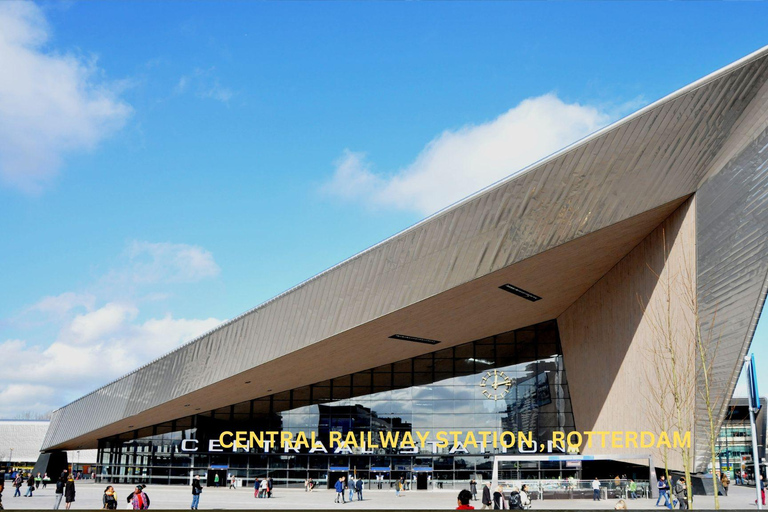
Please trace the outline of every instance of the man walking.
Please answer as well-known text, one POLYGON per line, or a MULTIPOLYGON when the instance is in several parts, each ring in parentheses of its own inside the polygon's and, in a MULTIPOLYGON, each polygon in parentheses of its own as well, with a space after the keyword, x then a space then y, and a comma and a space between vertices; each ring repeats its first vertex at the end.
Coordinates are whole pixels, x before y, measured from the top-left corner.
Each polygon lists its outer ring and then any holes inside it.
POLYGON ((14 497, 21 496, 20 487, 22 486, 23 482, 23 477, 21 471, 18 471, 14 480, 13 484, 15 488, 14 497))
POLYGON ((54 509, 59 509, 63 497, 65 485, 66 483, 66 479, 63 474, 56 482, 55 495, 54 509))
POLYGON ((672 508, 669 497, 669 492, 670 488, 666 480, 664 475, 662 475, 657 483, 658 492, 659 494, 657 499, 656 506, 659 506, 659 502, 663 499, 664 501, 663 505, 670 509, 672 508))
POLYGON ((350 475, 347 485, 349 497, 349 501, 352 502, 353 500, 355 489, 355 480, 354 475, 350 475))
POLYGON ((358 501, 362 501, 363 500, 362 496, 363 488, 363 479, 361 478, 356 481, 355 485, 357 496, 358 501))
POLYGON ((688 499, 686 481, 684 477, 681 477, 678 481, 675 487, 675 494, 679 503, 679 509, 688 509, 688 499))
POLYGON ((600 483, 597 477, 595 477, 592 483, 593 495, 593 501, 600 501, 600 483))
POLYGON ((192 484, 192 499, 191 510, 197 510, 199 506, 199 501, 200 495, 202 491, 202 487, 200 483, 200 479, 199 475, 195 475, 192 484))

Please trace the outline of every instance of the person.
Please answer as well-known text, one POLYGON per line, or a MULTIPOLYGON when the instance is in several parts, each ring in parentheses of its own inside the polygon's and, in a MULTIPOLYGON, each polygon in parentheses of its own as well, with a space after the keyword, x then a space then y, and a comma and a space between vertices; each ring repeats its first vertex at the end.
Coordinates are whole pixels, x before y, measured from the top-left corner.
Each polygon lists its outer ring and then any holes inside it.
POLYGON ((268 482, 267 478, 263 478, 260 483, 258 497, 261 498, 265 498, 267 497, 268 487, 268 482))
POLYGON ((272 497, 273 485, 273 479, 271 476, 267 478, 267 498, 271 498, 272 497))
POLYGON ((401 480, 399 479, 398 478, 395 482, 395 495, 396 497, 400 497, 401 485, 401 480))
POLYGON ((523 508, 520 493, 518 487, 514 486, 510 492, 509 501, 509 508, 512 510, 522 510, 523 508))
POLYGON ((377 486, 378 490, 381 490, 382 488, 384 478, 383 474, 379 473, 376 477, 377 481, 377 486))
POLYGON ((335 484, 336 495, 335 499, 335 503, 346 503, 344 496, 344 481, 343 477, 339 477, 338 481, 335 484))
POLYGON ((629 479, 628 490, 628 498, 631 499, 637 499, 637 493, 636 495, 637 487, 637 483, 633 480, 635 479, 629 479))
POLYGON ((217 471, 214 475, 214 485, 217 489, 219 487, 220 483, 220 477, 217 471))
POLYGON ((22 486, 23 482, 23 477, 21 472, 19 471, 14 479, 14 480, 13 484, 15 488, 14 497, 21 496, 20 487, 22 486))
POLYGON ((50 483, 50 479, 47 474, 48 473, 45 473, 42 479, 42 484, 44 491, 46 488, 48 483, 50 483))
POLYGON ((196 474, 192 482, 192 499, 191 510, 197 510, 199 506, 200 495, 203 489, 200 483, 200 476, 196 474))
POLYGON ((35 478, 35 490, 38 490, 40 486, 42 483, 42 477, 41 473, 38 473, 35 478))
POLYGON ((501 485, 498 485, 496 489, 493 494, 493 506, 494 510, 498 510, 503 509, 503 499, 504 501, 503 493, 503 489, 501 485))
POLYGON ((309 492, 312 492, 315 486, 315 484, 312 478, 310 477, 308 481, 309 483, 308 488, 309 486, 309 492))
POLYGON ((723 472, 721 476, 721 484, 723 488, 723 492, 726 497, 728 494, 728 489, 730 482, 730 480, 725 472, 723 472))
POLYGON ((457 505, 456 510, 474 510, 473 506, 469 504, 473 497, 473 495, 470 491, 466 490, 462 490, 458 495, 457 501, 457 505))
POLYGON ((471 495, 472 493, 472 499, 477 502, 477 484, 475 480, 471 479, 469 484, 471 495))
POLYGON ((230 473, 229 478, 229 489, 234 489, 236 488, 235 484, 236 480, 234 475, 230 473))
POLYGON ((139 510, 148 509, 150 504, 149 498, 144 491, 144 486, 140 485, 137 485, 133 493, 130 501, 133 510, 139 510))
POLYGON ((481 501, 482 505, 481 509, 485 510, 486 509, 491 509, 491 504, 492 504, 490 488, 486 482, 482 487, 481 501))
POLYGON ((627 510, 627 505, 625 501, 623 500, 619 500, 614 507, 615 510, 627 510))
POLYGON ((146 503, 144 508, 149 508, 150 504, 150 499, 148 495, 143 490, 147 487, 141 483, 134 488, 136 489, 128 495, 126 499, 129 505, 133 509, 133 504, 134 498, 138 490, 140 494, 143 494, 142 498, 146 503))
POLYGON ((741 481, 740 472, 738 471, 734 471, 734 476, 735 484, 737 485, 741 485, 741 481))
POLYGON ((0 510, 4 510, 3 504, 2 501, 2 494, 4 490, 5 473, 1 471, 0 472, 0 510))
POLYGON ((355 479, 354 475, 350 475, 347 484, 348 493, 349 497, 349 501, 352 502, 353 500, 354 495, 355 491, 355 479))
POLYGON ((527 484, 523 484, 521 488, 520 493, 521 504, 524 509, 529 509, 531 506, 530 492, 527 484))
POLYGON ((55 494, 54 509, 59 509, 63 497, 66 479, 63 475, 59 477, 56 483, 55 494))
POLYGON ((35 480, 31 472, 30 472, 27 479, 27 491, 25 495, 25 497, 31 497, 33 496, 33 492, 35 488, 35 480))
POLYGON ((669 497, 669 492, 670 488, 668 483, 665 478, 665 475, 661 475, 657 483, 658 492, 659 494, 657 499, 656 506, 659 506, 659 502, 663 499, 664 501, 664 505, 671 510, 672 506, 669 497))
POLYGON ((688 509, 688 505, 687 498, 688 500, 686 481, 684 477, 681 477, 675 486, 675 494, 679 504, 679 509, 688 509))
POLYGON ((64 490, 65 509, 69 510, 72 504, 75 500, 75 496, 76 492, 75 487, 75 483, 73 477, 70 475, 67 479, 64 490))
POLYGON ((592 482, 593 496, 593 501, 600 501, 600 483, 597 477, 596 476, 592 482))
MULTIPOLYGON (((766 500, 765 489, 766 485, 765 480, 764 480, 761 475, 760 480, 761 494, 761 498, 762 504, 764 507, 766 504, 766 500)), ((755 504, 757 504, 757 500, 755 500, 755 504)))
POLYGON ((106 487, 103 496, 103 509, 110 509, 112 510, 117 509, 117 497, 114 489, 111 485, 106 487))
POLYGON ((363 500, 362 496, 363 490, 363 480, 364 479, 360 478, 356 480, 355 484, 355 488, 358 502, 363 500))

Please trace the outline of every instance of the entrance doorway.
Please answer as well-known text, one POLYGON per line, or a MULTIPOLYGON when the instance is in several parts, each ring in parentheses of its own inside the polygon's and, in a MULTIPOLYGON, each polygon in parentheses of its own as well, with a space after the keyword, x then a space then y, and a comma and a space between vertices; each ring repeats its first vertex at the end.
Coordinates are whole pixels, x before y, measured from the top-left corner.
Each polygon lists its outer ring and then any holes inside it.
MULTIPOLYGON (((348 471, 329 471, 328 475, 327 484, 327 489, 334 489, 336 484, 341 477, 348 477, 348 471)), ((346 486, 346 481, 345 484, 346 486)))
POLYGON ((227 469, 208 469, 207 474, 207 478, 206 482, 208 487, 224 487, 228 485, 227 480, 227 469))
POLYGON ((429 480, 428 476, 429 476, 427 472, 418 472, 417 475, 417 490, 428 490, 428 484, 429 480))

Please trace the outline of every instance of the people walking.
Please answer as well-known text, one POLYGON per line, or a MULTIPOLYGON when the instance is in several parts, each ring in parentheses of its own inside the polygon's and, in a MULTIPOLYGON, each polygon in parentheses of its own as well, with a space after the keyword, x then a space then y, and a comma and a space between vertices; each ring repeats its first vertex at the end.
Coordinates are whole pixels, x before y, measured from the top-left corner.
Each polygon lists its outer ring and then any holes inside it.
POLYGON ((344 478, 340 476, 338 480, 335 484, 336 495, 335 499, 335 503, 346 503, 344 495, 344 478))
POLYGON ((493 494, 493 510, 499 510, 504 508, 503 501, 504 501, 503 490, 502 486, 499 484, 493 494))
POLYGON ((75 496, 76 492, 74 478, 70 475, 67 479, 64 488, 64 493, 65 507, 68 511, 71 507, 71 503, 75 502, 75 496))
POLYGON ((491 495, 490 489, 487 483, 484 483, 482 490, 482 496, 481 501, 483 510, 490 509, 492 504, 491 495))
POLYGON ((130 502, 133 510, 141 510, 148 509, 150 505, 150 501, 148 495, 143 491, 144 487, 141 485, 137 485, 133 493, 132 493, 130 502))
POLYGON ((674 489, 676 497, 678 501, 680 509, 688 509, 688 498, 686 482, 685 478, 681 477, 676 484, 674 489))
POLYGON ((214 485, 217 489, 219 487, 220 483, 220 477, 217 471, 214 475, 214 485))
POLYGON ((59 509, 63 496, 66 482, 66 478, 62 475, 56 482, 54 507, 52 509, 59 509))
POLYGON ((48 473, 45 473, 42 479, 42 484, 44 491, 46 488, 48 483, 50 483, 50 479, 47 474, 48 473))
POLYGON ((730 482, 730 480, 725 472, 723 472, 721 476, 721 484, 723 488, 723 492, 726 497, 728 494, 728 489, 730 482))
POLYGON ((274 482, 272 477, 271 476, 267 478, 267 498, 271 498, 272 497, 273 485, 274 482))
POLYGON ((472 499, 477 502, 477 484, 475 480, 471 479, 469 483, 470 491, 472 495, 472 499))
POLYGON ((236 481, 235 476, 232 474, 230 474, 229 477, 229 489, 235 489, 236 487, 235 485, 236 481))
POLYGON ((40 486, 42 483, 42 478, 41 473, 38 473, 35 478, 35 490, 38 490, 40 486))
POLYGON ((348 481, 347 480, 348 500, 352 503, 353 499, 355 491, 355 480, 354 475, 350 475, 348 481))
POLYGON ((102 502, 103 500, 103 509, 108 509, 112 510, 117 509, 117 497, 114 489, 112 485, 107 486, 104 492, 102 502))
POLYGON ((258 497, 261 498, 265 498, 267 497, 268 489, 268 482, 267 478, 265 478, 261 480, 259 487, 259 493, 258 497))
POLYGON ((27 492, 25 493, 25 497, 31 497, 33 496, 33 492, 35 488, 35 480, 31 472, 29 475, 27 479, 27 492))
POLYGON ((22 473, 19 471, 16 475, 13 482, 13 486, 15 487, 14 497, 21 496, 21 494, 20 489, 24 481, 22 473))
POLYGON ((200 495, 203 489, 200 483, 200 475, 195 475, 192 482, 192 497, 191 510, 197 510, 199 506, 200 495))
POLYGON ((527 484, 523 484, 521 488, 520 493, 521 504, 524 509, 529 509, 531 505, 531 501, 529 488, 527 484))
POLYGON ((637 499, 637 493, 636 495, 637 487, 637 483, 633 480, 635 479, 629 479, 628 488, 628 499, 637 499))
POLYGON ((669 495, 670 488, 669 483, 665 480, 665 475, 661 475, 657 483, 658 492, 658 496, 656 506, 659 506, 659 502, 663 499, 664 501, 663 505, 670 509, 672 508, 669 495))
POLYGON ((362 495, 363 491, 363 480, 364 479, 360 478, 356 480, 355 484, 355 488, 357 496, 358 501, 362 501, 363 499, 362 495))

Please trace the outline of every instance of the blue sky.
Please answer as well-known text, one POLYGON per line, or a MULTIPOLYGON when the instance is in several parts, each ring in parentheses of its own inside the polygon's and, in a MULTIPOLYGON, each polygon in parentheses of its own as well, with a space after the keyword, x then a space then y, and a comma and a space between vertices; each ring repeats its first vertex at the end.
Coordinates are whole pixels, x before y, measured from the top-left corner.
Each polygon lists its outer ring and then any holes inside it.
MULTIPOLYGON (((0 418, 45 411, 62 405, 410 225, 439 208, 763 46, 768 4, 756 2, 542 3, 134 2, 0 3, 0 69, 15 70, 0 77, 0 230, 0 348, 5 364, 0 379, 0 418), (488 138, 523 134, 532 137, 525 148, 485 147, 488 138), (455 156, 492 153, 481 173, 455 156)), ((768 365, 768 321, 762 322, 754 343, 759 364, 768 365)))

